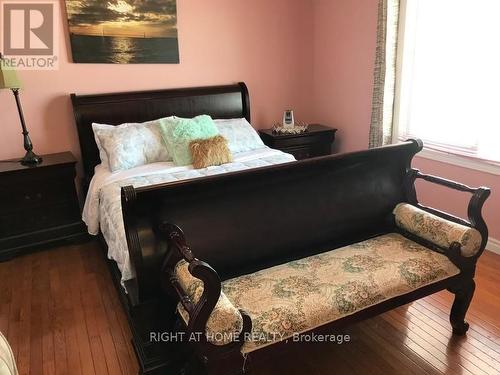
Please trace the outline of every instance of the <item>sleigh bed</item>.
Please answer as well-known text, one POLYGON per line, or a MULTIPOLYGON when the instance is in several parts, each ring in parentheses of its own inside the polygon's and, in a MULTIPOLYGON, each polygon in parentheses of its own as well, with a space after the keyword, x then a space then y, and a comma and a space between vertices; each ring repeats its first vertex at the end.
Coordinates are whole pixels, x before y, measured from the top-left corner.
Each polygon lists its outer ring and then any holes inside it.
POLYGON ((121 187, 129 185, 140 187, 169 182, 181 182, 189 179, 290 162, 296 160, 290 155, 264 146, 244 152, 236 153, 232 163, 201 169, 194 169, 190 166, 178 167, 171 162, 155 163, 113 173, 102 163, 92 127, 93 123, 116 125, 149 121, 173 115, 188 118, 207 113, 214 119, 245 119, 250 122, 250 104, 248 91, 244 82, 232 85, 181 89, 89 95, 71 95, 81 149, 83 173, 82 187, 85 197, 84 218, 90 234, 98 235, 108 262, 116 286, 127 314, 133 335, 133 343, 143 373, 161 373, 166 368, 176 368, 172 360, 178 358, 175 347, 166 343, 157 343, 150 340, 150 333, 170 331, 174 320, 167 317, 173 316, 172 307, 161 298, 164 294, 158 288, 157 276, 149 266, 156 264, 155 254, 150 259, 138 257, 129 254, 122 217, 120 191, 121 187))

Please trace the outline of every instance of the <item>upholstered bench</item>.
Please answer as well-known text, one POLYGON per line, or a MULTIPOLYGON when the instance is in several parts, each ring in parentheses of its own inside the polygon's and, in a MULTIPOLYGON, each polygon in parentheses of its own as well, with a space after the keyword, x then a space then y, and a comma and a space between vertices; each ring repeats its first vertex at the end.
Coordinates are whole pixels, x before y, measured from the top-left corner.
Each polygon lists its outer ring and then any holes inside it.
MULTIPOLYGON (((397 233, 389 233, 337 249, 224 281, 220 297, 207 322, 206 333, 208 341, 215 345, 225 345, 238 338, 243 328, 243 320, 240 310, 247 312, 252 321, 252 330, 241 348, 242 353, 248 353, 279 341, 285 340, 296 334, 306 332, 366 308, 425 286, 459 274, 460 270, 444 255, 423 246, 397 233)), ((455 242, 461 243, 463 256, 472 256, 480 249, 481 235, 477 230, 447 221, 407 204, 399 204, 394 211, 396 223, 399 227, 439 245, 448 246, 455 242)), ((196 304, 203 293, 203 282, 191 275, 188 269, 189 263, 183 260, 176 265, 175 272, 182 287, 196 304)), ((180 303, 178 310, 185 323, 189 324, 189 316, 180 303)))
POLYGON ((165 317, 172 333, 183 333, 193 365, 201 363, 208 372, 216 374, 240 373, 273 351, 296 345, 292 336, 337 333, 345 326, 381 313, 444 289, 451 291, 456 296, 449 317, 454 334, 463 335, 469 330, 465 317, 474 292, 474 275, 477 260, 486 247, 489 232, 480 212, 491 191, 485 187, 473 188, 411 169, 411 159, 422 147, 422 142, 414 141, 360 152, 307 160, 274 167, 146 188, 123 187, 122 205, 130 254, 136 257, 136 273, 143 296, 150 292, 145 281, 158 279, 165 294, 165 303, 173 315, 165 317), (415 188, 416 178, 471 194, 467 220, 418 204, 415 188))

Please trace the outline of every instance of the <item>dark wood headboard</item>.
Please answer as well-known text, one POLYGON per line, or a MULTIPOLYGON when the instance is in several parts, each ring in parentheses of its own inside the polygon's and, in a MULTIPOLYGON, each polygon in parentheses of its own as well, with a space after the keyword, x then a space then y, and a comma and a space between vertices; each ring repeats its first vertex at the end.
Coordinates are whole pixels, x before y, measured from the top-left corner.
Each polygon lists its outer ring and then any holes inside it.
POLYGON ((248 91, 246 85, 242 82, 233 85, 172 89, 137 92, 114 93, 90 95, 81 95, 71 94, 71 98, 78 132, 81 150, 84 175, 84 192, 94 173, 94 167, 100 163, 99 154, 92 129, 92 123, 115 125, 129 122, 143 122, 173 115, 184 117, 192 117, 202 114, 207 114, 215 118, 240 118, 245 117, 250 123, 250 104, 248 91))

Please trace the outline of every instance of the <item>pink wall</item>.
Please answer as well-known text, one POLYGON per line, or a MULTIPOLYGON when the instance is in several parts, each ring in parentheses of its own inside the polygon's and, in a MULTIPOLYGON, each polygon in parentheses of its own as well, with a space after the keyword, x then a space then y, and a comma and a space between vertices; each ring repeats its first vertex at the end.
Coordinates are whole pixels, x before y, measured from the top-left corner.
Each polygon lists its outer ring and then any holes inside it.
MULTIPOLYGON (((65 14, 61 8, 60 67, 58 71, 21 71, 19 75, 25 86, 21 94, 27 122, 37 153, 46 153, 71 150, 78 155, 79 149, 69 97, 70 92, 93 93, 224 84, 245 81, 250 89, 253 121, 255 127, 268 127, 281 118, 283 109, 294 108, 298 118, 307 119, 310 115, 312 72, 309 62, 312 54, 312 6, 309 1, 293 0, 210 0, 178 0, 178 25, 181 63, 177 65, 92 65, 70 63, 65 14)), ((1 128, 0 147, 0 159, 18 157, 23 154, 20 126, 13 97, 9 91, 0 91, 0 124, 1 128)))
MULTIPOLYGON (((316 120, 339 128, 340 151, 349 151, 366 148, 368 143, 373 85, 373 75, 376 40, 377 0, 315 0, 313 20, 314 56, 314 76, 313 95, 316 106, 315 111, 316 120)), ((492 190, 492 194, 485 207, 484 214, 492 237, 500 240, 500 176, 490 174, 417 157, 413 165, 424 172, 441 176, 475 186, 489 186, 492 190)), ((417 185, 418 195, 421 202, 450 212, 465 218, 469 194, 458 193, 424 182, 417 185)))
POLYGON ((337 146, 340 151, 365 149, 368 144, 368 128, 371 116, 370 106, 372 98, 373 72, 375 52, 377 0, 314 0, 313 28, 314 46, 313 70, 314 88, 313 94, 315 106, 315 120, 339 129, 337 146))

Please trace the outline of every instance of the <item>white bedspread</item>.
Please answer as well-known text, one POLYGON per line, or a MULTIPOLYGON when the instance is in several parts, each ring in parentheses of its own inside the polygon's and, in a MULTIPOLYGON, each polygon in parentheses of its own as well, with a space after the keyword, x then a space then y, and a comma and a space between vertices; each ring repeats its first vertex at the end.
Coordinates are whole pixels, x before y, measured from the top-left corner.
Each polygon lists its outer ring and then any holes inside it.
POLYGON ((102 165, 97 166, 87 196, 83 212, 83 221, 87 224, 89 234, 96 235, 101 231, 108 246, 108 257, 116 262, 122 274, 122 283, 126 280, 134 278, 134 271, 131 266, 126 240, 121 208, 121 187, 129 185, 137 187, 184 180, 242 170, 295 161, 294 156, 266 147, 251 151, 235 154, 233 163, 201 169, 195 169, 191 166, 178 167, 171 162, 163 162, 146 165, 123 171, 111 173, 108 168, 102 165))

